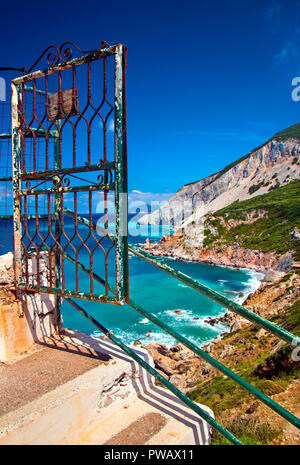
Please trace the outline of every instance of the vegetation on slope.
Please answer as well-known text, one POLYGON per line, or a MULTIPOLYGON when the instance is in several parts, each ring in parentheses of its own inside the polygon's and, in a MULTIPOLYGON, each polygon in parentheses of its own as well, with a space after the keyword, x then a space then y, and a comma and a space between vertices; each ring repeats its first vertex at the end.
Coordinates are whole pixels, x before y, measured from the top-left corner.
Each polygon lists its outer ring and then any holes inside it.
MULTIPOLYGON (((223 341, 235 347, 235 351, 241 360, 237 363, 235 358, 226 363, 228 367, 269 396, 285 391, 291 381, 298 378, 300 373, 299 363, 293 361, 291 354, 292 348, 289 344, 285 344, 276 351, 268 341, 267 336, 263 342, 256 336, 258 329, 252 325, 244 329, 235 331, 234 333, 224 337, 223 341), (246 350, 249 355, 248 360, 243 359, 242 353, 246 350)), ((188 395, 192 400, 209 406, 214 411, 216 418, 245 444, 267 444, 279 436, 281 431, 260 420, 259 416, 254 416, 258 403, 252 395, 239 386, 234 381, 223 376, 215 376, 214 378, 202 383, 188 395), (238 415, 230 415, 232 409, 238 411, 238 415)), ((300 299, 271 320, 296 335, 300 335, 300 299)), ((220 434, 214 431, 212 444, 229 444, 229 442, 220 434)))
POLYGON ((293 125, 282 131, 275 134, 272 138, 272 139, 281 141, 285 141, 289 139, 296 139, 300 140, 300 123, 293 125))
POLYGON ((276 188, 265 194, 243 201, 237 201, 226 207, 214 213, 213 217, 206 219, 204 235, 205 233, 204 246, 219 245, 223 244, 230 245, 237 243, 242 247, 253 249, 259 249, 266 252, 273 251, 280 254, 293 250, 295 253, 294 258, 300 261, 300 241, 292 237, 292 233, 296 227, 300 229, 300 181, 296 180, 284 186, 276 188), (236 226, 231 227, 225 227, 229 219, 236 220, 236 226), (253 214, 254 220, 253 222, 246 221, 249 214, 253 214), (265 213, 263 217, 258 216, 263 210, 265 213), (217 231, 216 235, 212 230, 217 231))

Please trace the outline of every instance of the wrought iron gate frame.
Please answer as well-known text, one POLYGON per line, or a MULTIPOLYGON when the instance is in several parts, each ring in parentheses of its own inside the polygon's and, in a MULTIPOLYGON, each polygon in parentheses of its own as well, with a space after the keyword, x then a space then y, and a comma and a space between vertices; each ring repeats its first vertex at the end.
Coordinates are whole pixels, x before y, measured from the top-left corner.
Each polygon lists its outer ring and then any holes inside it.
MULTIPOLYGON (((56 295, 57 303, 57 325, 60 319, 60 297, 68 297, 79 298, 107 303, 122 304, 128 301, 129 297, 128 268, 128 246, 127 145, 126 122, 126 47, 120 43, 112 46, 102 43, 100 49, 87 52, 84 52, 71 42, 65 42, 59 49, 54 46, 48 47, 30 69, 32 71, 41 58, 53 47, 57 53, 57 61, 46 69, 34 71, 11 80, 12 98, 11 102, 12 122, 12 164, 13 168, 12 185, 13 193, 14 265, 16 289, 29 292, 44 292, 56 295), (84 292, 62 291, 60 284, 61 278, 61 255, 57 248, 55 254, 55 287, 36 286, 22 282, 22 266, 23 262, 20 197, 32 194, 28 189, 22 191, 22 181, 43 179, 47 177, 63 176, 69 173, 98 170, 107 173, 105 170, 114 170, 115 175, 114 182, 108 182, 108 177, 104 176, 104 186, 76 186, 76 191, 115 190, 115 223, 116 233, 114 238, 115 244, 116 286, 117 291, 115 296, 101 295, 92 295, 84 292), (52 131, 55 142, 55 169, 46 171, 25 172, 21 170, 21 160, 20 107, 22 95, 21 90, 22 86, 31 81, 35 84, 34 80, 112 55, 114 55, 114 162, 100 160, 100 164, 69 168, 61 168, 57 147, 58 136, 57 131, 52 131), (84 54, 79 57, 71 59, 72 55, 70 44, 84 54), (62 59, 67 56, 67 60, 62 59)), ((60 193, 74 192, 74 187, 69 187, 57 182, 52 189, 44 189, 34 190, 35 194, 54 192, 55 202, 55 236, 61 225, 61 214, 60 193)), ((47 62, 53 61, 54 57, 53 53, 48 53, 47 62)), ((60 89, 58 98, 60 103, 62 90, 60 89)))

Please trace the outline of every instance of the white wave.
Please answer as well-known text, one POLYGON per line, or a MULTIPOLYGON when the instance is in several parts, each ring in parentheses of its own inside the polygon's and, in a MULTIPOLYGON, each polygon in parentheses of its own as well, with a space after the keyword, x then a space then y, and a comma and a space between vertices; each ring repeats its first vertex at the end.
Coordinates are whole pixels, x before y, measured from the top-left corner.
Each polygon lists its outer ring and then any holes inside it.
MULTIPOLYGON (((139 341, 141 341, 142 345, 147 344, 151 342, 163 344, 169 347, 173 346, 177 343, 176 342, 173 337, 168 334, 168 333, 161 331, 162 332, 158 331, 157 332, 153 332, 149 334, 149 337, 146 337, 146 335, 140 336, 138 338, 139 341)), ((129 344, 132 345, 132 344, 133 343, 129 344)))
POLYGON ((205 321, 210 318, 215 318, 223 315, 226 311, 220 314, 215 315, 209 314, 204 315, 200 315, 194 312, 188 310, 176 309, 173 310, 167 310, 159 314, 162 316, 166 314, 174 321, 183 322, 180 324, 184 325, 181 329, 187 329, 192 326, 194 328, 210 329, 215 332, 218 333, 226 332, 228 326, 221 322, 217 323, 213 326, 205 321), (175 310, 179 310, 182 312, 181 314, 175 313, 175 310))
POLYGON ((249 277, 249 279, 242 284, 246 285, 246 289, 242 292, 243 296, 236 299, 237 303, 241 303, 245 301, 249 295, 256 291, 260 286, 261 282, 264 277, 263 273, 252 270, 246 270, 249 277))
MULTIPOLYGON (((158 312, 155 314, 181 334, 186 335, 187 339, 200 347, 209 343, 214 339, 219 339, 224 332, 228 332, 228 325, 220 322, 212 326, 205 322, 209 317, 214 318, 224 315, 228 310, 224 307, 215 314, 200 314, 195 310, 179 308, 173 308, 158 312), (174 313, 179 310, 182 313, 174 313), (189 334, 192 330, 193 335, 189 334)), ((133 325, 130 331, 116 328, 114 334, 122 340, 126 345, 133 345, 135 340, 139 340, 142 345, 152 342, 156 342, 164 344, 168 347, 173 346, 176 342, 172 336, 162 330, 157 328, 152 332, 141 334, 141 327, 139 324, 146 325, 151 323, 146 317, 139 320, 137 325, 133 325), (135 331, 135 326, 140 329, 135 331)), ((245 270, 246 274, 244 283, 245 289, 238 291, 232 291, 231 299, 240 304, 252 293, 259 287, 264 274, 250 270, 245 270)), ((217 280, 225 287, 228 280, 217 280)), ((182 283, 177 283, 181 287, 188 287, 182 283)), ((96 331, 91 335, 103 335, 96 331)))
MULTIPOLYGON (((164 344, 165 346, 169 348, 173 346, 178 342, 174 338, 164 331, 159 329, 156 331, 141 334, 137 331, 133 331, 123 330, 119 328, 114 328, 114 335, 124 343, 129 346, 134 346, 134 342, 138 340, 143 346, 152 342, 164 344)), ((218 339, 226 330, 226 326, 221 324, 217 324, 212 327, 203 321, 209 316, 198 317, 200 320, 192 320, 188 323, 192 323, 193 329, 199 326, 199 336, 195 335, 188 335, 189 327, 182 328, 186 334, 184 335, 187 339, 200 347, 210 342, 214 339, 218 339), (213 334, 207 336, 201 332, 201 328, 210 328, 213 334)), ((95 330, 91 335, 95 337, 104 336, 101 332, 95 330)), ((186 314, 187 317, 190 314, 186 314)))

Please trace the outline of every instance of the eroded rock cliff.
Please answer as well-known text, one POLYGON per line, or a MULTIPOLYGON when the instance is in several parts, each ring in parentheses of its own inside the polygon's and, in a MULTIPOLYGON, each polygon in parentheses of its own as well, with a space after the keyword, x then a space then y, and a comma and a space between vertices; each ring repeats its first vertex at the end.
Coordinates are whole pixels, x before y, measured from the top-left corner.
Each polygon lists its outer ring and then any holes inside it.
POLYGON ((238 200, 245 200, 265 193, 279 185, 284 185, 295 179, 299 179, 300 171, 299 155, 300 151, 300 144, 298 139, 278 140, 274 138, 258 149, 218 173, 203 179, 197 182, 186 185, 181 189, 164 205, 158 210, 139 219, 140 224, 169 224, 174 225, 175 229, 182 225, 191 224, 201 216, 214 212, 238 200))

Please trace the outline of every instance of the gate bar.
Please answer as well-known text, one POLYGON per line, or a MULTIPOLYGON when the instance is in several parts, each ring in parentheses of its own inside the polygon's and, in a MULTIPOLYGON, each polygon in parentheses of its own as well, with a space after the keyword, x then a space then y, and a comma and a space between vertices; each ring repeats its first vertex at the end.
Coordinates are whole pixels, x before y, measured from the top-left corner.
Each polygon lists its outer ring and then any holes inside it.
POLYGON ((115 299, 117 298, 99 294, 92 294, 84 292, 78 292, 74 290, 65 290, 63 291, 59 288, 53 288, 55 287, 50 288, 46 286, 41 285, 39 286, 31 284, 27 284, 22 282, 17 285, 17 288, 25 291, 26 292, 32 292, 53 294, 59 296, 67 298, 70 297, 78 299, 88 300, 101 303, 108 303, 118 305, 122 305, 115 299))
MULTIPOLYGON (((27 138, 36 137, 44 137, 46 133, 46 131, 42 129, 28 128, 27 127, 25 135, 24 133, 23 135, 27 138)), ((11 139, 12 135, 11 133, 1 133, 0 135, 0 139, 11 139)), ((55 130, 49 130, 48 133, 49 137, 55 137, 55 130)))
POLYGON ((114 183, 109 183, 107 184, 91 185, 73 186, 65 187, 67 186, 55 187, 51 188, 39 189, 34 190, 34 186, 30 189, 24 189, 19 191, 19 195, 22 196, 42 194, 54 194, 58 193, 81 192, 98 191, 109 190, 114 190, 114 183))
POLYGON ((103 170, 111 170, 115 168, 114 162, 106 162, 106 163, 87 166, 86 165, 67 168, 50 170, 21 173, 19 176, 22 179, 30 179, 35 178, 39 179, 39 178, 56 176, 62 174, 70 174, 74 173, 87 172, 103 170))
POLYGON ((18 176, 21 170, 21 138, 18 131, 20 123, 19 118, 18 106, 22 96, 20 85, 15 85, 12 81, 11 88, 12 92, 11 101, 12 125, 12 178, 13 200, 13 228, 14 260, 14 274, 16 286, 20 282, 22 271, 22 265, 21 261, 22 257, 21 220, 21 210, 20 197, 19 193, 21 188, 21 182, 18 176))
MULTIPOLYGON (((73 67, 82 65, 82 64, 97 60, 103 57, 115 54, 118 45, 116 45, 105 47, 96 51, 83 55, 77 58, 74 58, 66 62, 62 62, 53 66, 49 67, 46 71, 48 76, 57 73, 57 72, 69 69, 73 67)), ((14 79, 12 82, 17 85, 20 84, 44 77, 45 73, 45 70, 38 70, 14 79)))
POLYGON ((126 118, 126 47, 121 45, 116 46, 115 63, 115 157, 115 218, 116 235, 115 239, 116 275, 116 283, 117 287, 116 291, 117 299, 121 302, 128 301, 129 295, 128 246, 128 213, 127 160, 126 118))
MULTIPOLYGON (((60 289, 61 285, 61 260, 59 248, 60 248, 60 240, 62 232, 61 222, 62 212, 62 195, 58 193, 54 193, 54 198, 55 214, 54 212, 55 236, 55 287, 60 289)), ((60 147, 59 132, 61 129, 61 120, 57 120, 56 123, 58 128, 55 140, 54 151, 55 156, 54 161, 55 170, 59 170, 60 162, 60 147)), ((59 329, 61 321, 61 308, 62 300, 60 296, 56 295, 55 298, 55 326, 56 334, 59 335, 59 329)), ((50 267, 52 264, 50 261, 50 267)))

